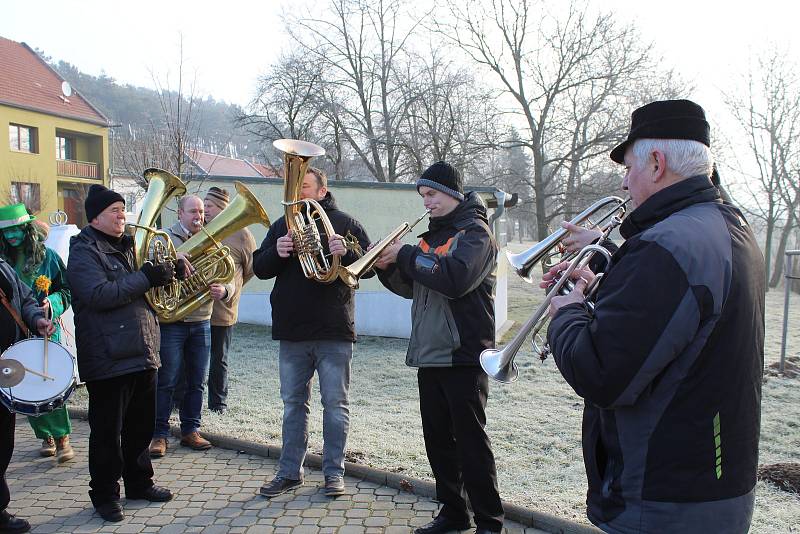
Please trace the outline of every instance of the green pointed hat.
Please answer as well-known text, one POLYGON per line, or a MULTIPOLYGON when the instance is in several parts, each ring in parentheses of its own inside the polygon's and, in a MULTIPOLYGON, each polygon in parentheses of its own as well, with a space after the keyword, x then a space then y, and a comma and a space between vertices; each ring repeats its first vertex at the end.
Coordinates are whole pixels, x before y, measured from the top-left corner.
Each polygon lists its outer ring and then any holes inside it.
POLYGON ((26 209, 24 204, 20 203, 1 207, 0 208, 0 229, 8 228, 25 224, 35 220, 34 216, 29 214, 26 209))

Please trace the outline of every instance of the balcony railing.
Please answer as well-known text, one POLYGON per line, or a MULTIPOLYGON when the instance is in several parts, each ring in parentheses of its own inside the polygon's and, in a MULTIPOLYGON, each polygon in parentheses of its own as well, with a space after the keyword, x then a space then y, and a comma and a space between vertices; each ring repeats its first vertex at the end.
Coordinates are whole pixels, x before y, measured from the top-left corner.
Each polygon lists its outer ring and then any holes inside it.
POLYGON ((96 163, 71 160, 65 160, 57 159, 57 174, 63 176, 96 179, 98 178, 97 165, 96 163))

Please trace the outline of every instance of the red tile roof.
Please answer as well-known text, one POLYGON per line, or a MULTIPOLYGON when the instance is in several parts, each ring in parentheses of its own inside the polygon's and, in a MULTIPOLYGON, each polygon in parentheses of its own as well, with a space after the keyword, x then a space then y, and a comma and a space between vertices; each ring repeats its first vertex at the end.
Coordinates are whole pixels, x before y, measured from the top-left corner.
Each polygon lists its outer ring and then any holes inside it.
POLYGON ((281 177, 273 168, 263 164, 259 163, 251 163, 257 169, 259 173, 266 177, 281 177))
POLYGON ((107 126, 109 120, 73 89, 72 95, 67 98, 63 97, 62 90, 63 78, 59 75, 27 45, 0 37, 0 105, 6 105, 107 126))
POLYGON ((241 159, 233 158, 201 151, 190 149, 186 153, 194 163, 203 173, 217 176, 264 177, 265 175, 258 171, 253 164, 241 159))

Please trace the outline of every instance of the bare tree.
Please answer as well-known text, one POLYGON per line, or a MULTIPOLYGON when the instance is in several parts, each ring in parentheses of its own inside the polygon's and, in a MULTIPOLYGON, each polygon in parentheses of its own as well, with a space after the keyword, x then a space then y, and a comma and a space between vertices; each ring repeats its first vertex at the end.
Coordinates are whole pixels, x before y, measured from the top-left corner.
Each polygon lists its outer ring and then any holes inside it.
POLYGON ((177 80, 171 80, 169 72, 162 81, 154 72, 152 75, 160 106, 161 116, 151 121, 147 128, 135 129, 129 125, 119 135, 115 135, 114 164, 119 173, 133 177, 145 188, 142 173, 149 167, 158 167, 182 177, 189 171, 188 151, 197 146, 199 136, 202 100, 198 96, 196 90, 196 78, 192 78, 191 82, 187 81, 183 47, 183 39, 181 35, 179 43, 179 54, 177 66, 177 80))
POLYGON ((449 61, 432 45, 427 53, 413 53, 409 62, 405 64, 407 71, 402 74, 403 79, 413 83, 400 84, 408 109, 400 134, 404 155, 401 161, 402 168, 397 174, 417 176, 433 161, 446 160, 461 170, 468 178, 474 176, 477 183, 487 183, 498 177, 476 172, 476 164, 485 157, 485 152, 499 147, 506 128, 500 125, 493 91, 485 89, 465 67, 460 67, 449 61))
POLYGON ((439 23, 438 32, 465 52, 472 61, 494 75, 494 79, 513 104, 508 111, 512 120, 525 125, 519 143, 531 151, 533 172, 530 181, 534 194, 538 238, 546 237, 550 220, 575 208, 563 205, 564 190, 577 188, 577 179, 591 168, 589 163, 605 156, 608 149, 625 134, 629 114, 618 113, 620 109, 628 110, 639 104, 643 86, 671 86, 668 76, 653 80, 654 60, 651 48, 632 27, 619 24, 611 14, 589 15, 585 3, 571 3, 564 15, 553 15, 540 3, 533 0, 448 0, 453 23, 439 23))
POLYGON ((750 155, 757 171, 756 179, 747 182, 752 207, 747 210, 749 214, 762 221, 765 228, 765 238, 764 249, 769 286, 774 287, 780 282, 783 266, 782 257, 792 230, 799 224, 800 192, 798 181, 800 174, 800 78, 797 74, 797 65, 783 52, 773 49, 755 60, 755 64, 746 75, 747 92, 742 96, 735 94, 725 95, 726 104, 740 125, 746 137, 750 155), (772 251, 776 232, 780 232, 777 251, 772 251), (771 272, 773 256, 776 260, 771 272))
POLYGON ((324 94, 332 99, 327 102, 326 110, 337 125, 337 132, 364 164, 375 179, 382 182, 394 182, 399 178, 398 165, 402 148, 399 136, 400 126, 407 116, 409 103, 403 98, 402 80, 398 82, 399 67, 406 59, 405 48, 408 40, 417 28, 419 20, 403 12, 408 2, 401 0, 330 0, 322 16, 299 18, 290 23, 290 32, 305 54, 320 60, 324 66, 325 83, 329 88, 324 94))

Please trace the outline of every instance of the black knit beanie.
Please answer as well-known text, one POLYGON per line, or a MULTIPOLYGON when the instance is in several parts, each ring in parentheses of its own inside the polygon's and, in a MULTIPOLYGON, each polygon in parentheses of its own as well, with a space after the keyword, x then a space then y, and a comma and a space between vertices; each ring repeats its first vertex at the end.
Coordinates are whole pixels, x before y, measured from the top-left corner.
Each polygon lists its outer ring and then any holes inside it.
POLYGON ((118 201, 125 202, 123 197, 118 193, 103 186, 98 184, 92 184, 89 189, 84 204, 87 220, 90 222, 109 206, 118 201))
POLYGON ((426 186, 440 191, 461 201, 465 199, 463 192, 463 187, 462 178, 458 170, 449 164, 443 161, 438 161, 429 167, 421 176, 416 183, 416 187, 418 191, 421 186, 426 186))

